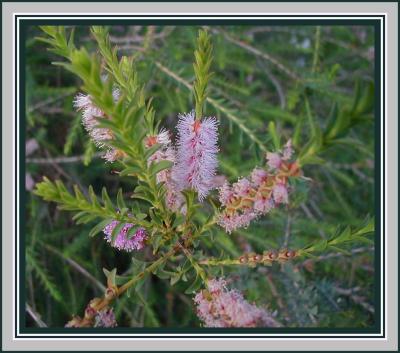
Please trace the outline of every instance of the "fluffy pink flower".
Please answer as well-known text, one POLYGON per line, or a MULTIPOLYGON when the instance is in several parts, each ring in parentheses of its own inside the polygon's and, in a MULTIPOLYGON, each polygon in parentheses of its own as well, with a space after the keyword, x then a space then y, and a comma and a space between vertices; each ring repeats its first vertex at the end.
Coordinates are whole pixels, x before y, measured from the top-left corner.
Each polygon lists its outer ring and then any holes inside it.
POLYGON ((288 192, 287 187, 283 184, 279 183, 275 185, 272 191, 274 200, 277 204, 282 203, 288 204, 288 192))
POLYGON ((226 181, 219 189, 219 199, 221 203, 222 206, 225 206, 230 203, 235 194, 228 182, 226 181))
POLYGON ((207 285, 207 290, 203 290, 196 294, 194 301, 197 306, 197 315, 206 327, 266 327, 277 327, 279 325, 266 310, 258 307, 246 301, 241 293, 236 290, 227 290, 225 279, 211 279, 207 285))
POLYGON ((244 178, 240 178, 239 181, 234 184, 233 185, 233 190, 236 196, 241 197, 247 197, 252 189, 252 185, 251 183, 248 179, 244 178))
POLYGON ((138 228, 133 236, 128 238, 127 234, 130 229, 135 225, 131 223, 126 223, 121 229, 113 241, 112 238, 112 234, 115 228, 119 225, 119 221, 114 220, 104 227, 103 231, 105 235, 105 238, 111 245, 119 250, 124 250, 130 252, 134 250, 140 250, 144 247, 147 236, 146 231, 142 228, 138 228))
POLYGON ((279 153, 275 153, 267 152, 266 158, 267 160, 267 165, 268 165, 270 169, 274 170, 275 169, 279 169, 279 168, 281 165, 282 160, 280 155, 279 153))
POLYGON ((260 186, 261 184, 267 180, 268 174, 266 170, 260 168, 256 168, 252 171, 251 175, 251 179, 252 183, 256 186, 260 186))
POLYGON ((200 121, 194 119, 194 112, 184 115, 180 115, 177 127, 178 132, 177 153, 177 160, 173 170, 173 179, 175 180, 178 190, 182 190, 191 188, 197 191, 199 200, 202 201, 213 187, 213 179, 215 175, 218 162, 217 157, 218 148, 217 144, 218 138, 218 122, 214 117, 206 118, 200 121))
POLYGON ((256 168, 252 171, 250 178, 240 178, 237 182, 230 185, 226 182, 223 186, 219 188, 219 200, 224 208, 218 218, 218 224, 224 228, 226 232, 230 233, 238 228, 247 227, 251 221, 259 216, 267 214, 270 210, 280 204, 286 204, 289 202, 288 195, 288 177, 298 177, 300 172, 295 162, 291 164, 288 160, 292 158, 293 151, 290 139, 285 145, 282 152, 270 153, 266 154, 268 169, 256 168))
MULTIPOLYGON (((175 163, 176 159, 176 151, 171 142, 169 130, 162 129, 156 136, 148 136, 145 140, 145 145, 148 149, 155 144, 160 144, 161 148, 151 155, 148 159, 148 164, 157 163, 166 160, 175 163)), ((156 178, 158 183, 164 183, 167 190, 165 198, 167 206, 174 211, 179 211, 184 214, 183 204, 185 199, 178 189, 175 181, 172 177, 172 168, 167 168, 157 173, 156 178)))
POLYGON ((275 205, 273 200, 270 198, 263 197, 262 195, 256 195, 255 201, 253 206, 255 211, 259 213, 264 214, 268 213, 275 205))
MULTIPOLYGON (((75 97, 74 104, 75 108, 79 111, 82 111, 82 123, 87 131, 94 142, 98 147, 104 147, 104 142, 113 138, 112 132, 106 128, 102 128, 98 127, 98 119, 106 118, 105 113, 94 104, 90 95, 79 94, 75 97)), ((120 155, 117 151, 111 148, 108 148, 103 158, 110 162, 115 161, 120 155)), ((119 98, 119 90, 115 89, 113 91, 113 97, 116 102, 119 98)))
POLYGON ((113 311, 112 308, 108 308, 100 311, 96 314, 95 318, 94 327, 116 327, 117 325, 116 319, 113 311))
POLYGON ((222 213, 218 218, 218 224, 223 227, 228 234, 235 230, 239 228, 247 228, 252 220, 253 220, 257 217, 257 213, 250 209, 242 213, 236 212, 232 214, 222 213))

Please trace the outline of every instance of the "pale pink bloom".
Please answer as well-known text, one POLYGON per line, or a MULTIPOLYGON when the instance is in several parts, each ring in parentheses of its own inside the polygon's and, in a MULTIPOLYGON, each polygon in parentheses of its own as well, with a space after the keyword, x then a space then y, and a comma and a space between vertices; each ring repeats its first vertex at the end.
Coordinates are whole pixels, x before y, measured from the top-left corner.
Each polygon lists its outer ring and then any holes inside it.
POLYGON ((160 131, 157 135, 153 136, 147 136, 145 139, 145 146, 148 148, 154 145, 155 144, 159 144, 163 146, 164 147, 170 146, 171 144, 170 132, 166 129, 162 128, 160 131))
MULTIPOLYGON (((169 161, 173 163, 175 163, 176 158, 176 154, 175 149, 171 146, 166 146, 166 147, 158 150, 152 155, 149 157, 148 162, 149 165, 153 163, 156 164, 162 161, 169 161)), ((171 168, 167 168, 157 173, 156 177, 157 179, 157 183, 161 183, 163 182, 167 184, 172 181, 171 180, 171 168)))
POLYGON ((109 148, 103 156, 104 159, 108 162, 113 162, 118 159, 121 155, 119 151, 113 148, 109 148))
MULTIPOLYGON (((171 142, 170 133, 167 129, 163 129, 155 136, 150 136, 146 138, 145 143, 146 147, 150 147, 157 143, 162 145, 160 149, 159 149, 148 158, 148 164, 157 163, 166 160, 175 163, 176 159, 176 151, 171 142)), ((166 192, 165 199, 167 207, 173 211, 178 211, 182 213, 186 213, 183 208, 184 198, 180 191, 178 191, 175 180, 172 179, 172 168, 167 168, 157 173, 156 177, 157 183, 164 183, 167 191, 166 192)))
POLYGON ((231 187, 227 181, 223 184, 223 186, 219 188, 219 199, 221 203, 222 206, 225 206, 230 203, 230 202, 234 196, 234 193, 231 187))
POLYGON ((280 154, 278 153, 267 152, 266 158, 267 160, 267 165, 268 165, 270 169, 274 170, 275 169, 279 169, 280 165, 281 167, 282 160, 280 154))
POLYGON ((274 200, 277 204, 282 203, 288 204, 288 192, 287 188, 284 184, 280 183, 275 185, 272 191, 273 196, 274 200))
POLYGON ((217 157, 218 148, 217 144, 218 138, 218 123, 216 119, 212 117, 202 119, 201 121, 195 120, 194 112, 179 116, 179 121, 177 125, 178 134, 177 151, 177 160, 173 170, 173 178, 179 191, 190 188, 197 191, 199 200, 202 201, 213 187, 213 178, 215 175, 218 162, 217 157))
POLYGON ((142 228, 138 228, 133 236, 128 238, 127 234, 130 229, 135 225, 131 223, 126 223, 115 237, 114 242, 112 238, 112 234, 115 228, 121 222, 114 220, 104 227, 103 231, 105 235, 105 238, 111 245, 119 250, 124 250, 130 252, 134 250, 140 250, 144 247, 147 236, 146 231, 142 228))
POLYGON ((285 145, 283 150, 283 154, 282 159, 285 160, 290 160, 294 152, 292 145, 292 142, 290 138, 285 145))
POLYGON ((237 212, 233 214, 229 214, 223 213, 219 215, 217 223, 224 228, 227 233, 229 234, 238 228, 247 228, 252 220, 253 220, 257 217, 257 213, 251 210, 247 210, 243 213, 239 213, 237 212))
POLYGON ((196 294, 194 301, 197 306, 197 314, 199 318, 204 324, 205 327, 263 327, 270 326, 277 327, 279 325, 266 310, 258 307, 246 301, 241 293, 236 290, 229 290, 226 286, 226 281, 223 279, 211 279, 207 285, 207 290, 203 290, 196 294))
POLYGON ((161 129, 159 133, 157 135, 156 139, 157 143, 161 144, 166 146, 171 144, 170 133, 169 131, 165 129, 161 129))
POLYGON ((233 184, 233 190, 236 196, 243 197, 244 197, 248 196, 252 188, 252 186, 249 180, 245 178, 240 178, 239 181, 233 184))
MULTIPOLYGON (((99 123, 99 119, 103 119, 106 118, 105 113, 93 103, 90 95, 79 94, 75 98, 74 103, 75 109, 82 111, 82 123, 91 138, 98 147, 104 147, 104 143, 105 141, 113 139, 113 135, 110 129, 106 128, 102 128, 98 127, 99 123)), ((116 150, 108 147, 106 153, 103 157, 105 159, 109 162, 113 162, 120 156, 116 150)), ((118 101, 120 94, 119 89, 114 89, 112 94, 113 94, 114 101, 118 101)))
POLYGON ((257 195, 253 206, 255 211, 261 213, 261 214, 265 214, 269 212, 275 206, 274 202, 271 198, 267 198, 260 195, 257 195))
POLYGON ((96 314, 95 318, 94 327, 106 327, 104 328, 111 327, 117 327, 117 322, 113 311, 112 308, 108 308, 100 311, 96 314))
POLYGON ((260 168, 256 168, 252 171, 251 175, 251 179, 252 183, 256 186, 260 186, 266 180, 268 176, 268 174, 266 170, 260 168))

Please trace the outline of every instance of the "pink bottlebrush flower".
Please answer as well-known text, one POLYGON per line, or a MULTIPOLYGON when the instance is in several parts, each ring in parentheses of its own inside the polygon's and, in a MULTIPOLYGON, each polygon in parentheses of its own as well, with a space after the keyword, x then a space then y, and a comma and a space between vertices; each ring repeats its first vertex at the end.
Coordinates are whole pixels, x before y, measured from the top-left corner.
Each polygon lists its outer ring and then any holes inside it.
POLYGON ((289 202, 288 195, 288 177, 300 177, 300 171, 296 163, 291 163, 287 161, 292 158, 293 151, 291 140, 288 140, 283 149, 283 152, 267 153, 266 160, 267 158, 268 171, 257 167, 251 173, 250 178, 241 178, 231 186, 226 182, 219 190, 219 197, 221 204, 224 208, 218 218, 218 224, 224 228, 229 233, 240 227, 247 227, 251 221, 259 216, 267 213, 279 204, 286 204, 289 202))
POLYGON ((179 121, 177 125, 178 134, 177 153, 177 160, 173 170, 173 178, 179 190, 191 188, 197 191, 199 200, 202 201, 213 187, 213 178, 215 175, 218 162, 217 157, 218 148, 217 144, 218 138, 218 122, 214 117, 206 118, 200 121, 194 119, 194 111, 188 114, 179 116, 179 121))
POLYGON ((252 183, 256 186, 260 186, 261 184, 267 180, 268 175, 267 171, 264 170, 260 168, 256 168, 252 171, 251 175, 251 179, 252 183))
POLYGON ((142 228, 137 229, 134 235, 130 239, 127 236, 128 231, 135 225, 131 223, 126 223, 115 237, 114 242, 112 240, 112 234, 115 228, 121 222, 114 220, 107 225, 106 225, 103 231, 105 235, 105 238, 111 245, 119 250, 124 250, 130 252, 134 250, 140 250, 144 247, 147 236, 146 231, 142 228))
POLYGON ((204 324, 205 327, 263 327, 268 326, 277 327, 279 325, 266 310, 258 307, 246 301, 240 291, 227 289, 225 279, 211 279, 207 285, 207 289, 201 291, 196 294, 194 301, 197 307, 197 314, 199 318, 204 324))
POLYGON ((279 153, 275 153, 267 152, 266 158, 267 160, 267 165, 268 165, 270 169, 274 170, 275 169, 279 169, 279 168, 281 165, 282 159, 279 153))
POLYGON ((284 184, 280 183, 279 183, 275 185, 272 191, 274 200, 277 204, 282 203, 288 204, 288 192, 287 188, 284 184))
MULTIPOLYGON (((113 135, 110 129, 106 128, 102 128, 98 127, 99 121, 97 120, 106 118, 105 114, 102 110, 95 106, 90 95, 78 94, 75 98, 74 102, 74 106, 78 111, 82 111, 82 123, 91 138, 98 147, 104 147, 104 143, 105 141, 113 139, 113 135)), ((107 148, 106 154, 102 157, 109 162, 112 162, 121 157, 121 152, 118 151, 112 148, 107 148)), ((113 97, 115 101, 118 101, 120 94, 118 89, 113 89, 113 97)))
POLYGON ((257 217, 257 213, 250 209, 242 213, 235 213, 231 214, 223 213, 219 215, 217 223, 224 228, 227 233, 229 234, 238 228, 247 228, 252 220, 253 220, 257 217))
POLYGON ((221 188, 219 188, 219 199, 221 203, 222 206, 225 206, 230 203, 233 197, 234 197, 234 193, 231 187, 228 182, 225 182, 221 188))
POLYGON ((253 206, 255 211, 259 213, 264 214, 268 213, 271 209, 275 207, 275 204, 272 198, 263 197, 262 195, 256 195, 255 201, 253 206))
MULTIPOLYGON (((173 147, 169 146, 158 150, 148 158, 148 163, 149 165, 153 163, 158 163, 165 160, 165 161, 169 161, 174 163, 176 159, 176 153, 173 147)), ((171 170, 172 169, 168 168, 157 173, 156 178, 158 183, 164 182, 166 184, 171 181, 171 170)))
POLYGON ((156 144, 160 144, 164 147, 170 146, 171 144, 170 132, 166 129, 161 129, 159 133, 157 135, 153 136, 147 136, 144 141, 147 148, 149 148, 154 145, 156 144))
POLYGON ((252 189, 252 185, 251 183, 248 179, 244 178, 240 178, 239 181, 233 184, 233 190, 236 196, 241 197, 247 197, 252 189))
MULTIPOLYGON (((163 146, 148 158, 148 164, 157 163, 166 160, 175 163, 176 159, 176 151, 171 142, 169 130, 162 129, 157 135, 145 137, 145 146, 149 148, 157 143, 163 146)), ((167 191, 165 197, 166 203, 169 208, 174 211, 179 211, 184 214, 183 204, 184 202, 184 197, 177 189, 176 183, 172 178, 172 168, 167 168, 157 173, 156 177, 157 183, 164 183, 167 191)))
POLYGON ((103 111, 93 104, 92 99, 90 95, 78 94, 75 98, 74 105, 77 110, 82 110, 82 122, 85 128, 93 140, 98 146, 103 147, 103 140, 108 140, 112 138, 112 135, 109 129, 96 127, 98 124, 98 118, 104 118, 105 115, 103 111))
POLYGON ((113 327, 118 327, 117 322, 112 308, 108 308, 100 311, 96 314, 95 319, 94 326, 92 327, 106 327, 104 328, 113 327))

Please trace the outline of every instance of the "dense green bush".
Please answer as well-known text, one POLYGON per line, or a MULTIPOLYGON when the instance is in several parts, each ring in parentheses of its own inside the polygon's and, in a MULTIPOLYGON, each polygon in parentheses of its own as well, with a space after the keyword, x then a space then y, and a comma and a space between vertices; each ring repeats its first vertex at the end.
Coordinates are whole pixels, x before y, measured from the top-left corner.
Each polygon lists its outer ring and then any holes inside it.
MULTIPOLYGON (((212 260, 202 260, 204 269, 214 276, 226 276, 251 301, 267 308, 284 327, 371 327, 374 323, 374 274, 373 237, 364 235, 373 231, 373 221, 365 219, 374 213, 374 35, 373 27, 315 26, 213 26, 208 29, 213 45, 212 75, 203 115, 217 117, 219 122, 219 172, 233 182, 265 163, 265 152, 279 149, 291 137, 306 180, 294 181, 290 204, 252 222, 247 229, 239 229, 228 235, 222 228, 214 227, 202 238, 195 254, 199 258, 224 258, 225 266, 212 266, 212 260), (270 265, 243 266, 234 261, 245 254, 290 248, 301 255, 291 260, 270 265)), ((26 228, 26 279, 27 325, 64 326, 73 314, 82 314, 89 300, 104 294, 106 278, 102 270, 116 268, 119 275, 129 278, 140 272, 144 265, 154 258, 149 246, 141 252, 123 253, 109 246, 100 234, 92 238, 88 237, 96 221, 76 225, 71 214, 31 193, 32 185, 27 181, 26 228)), ((112 200, 117 200, 118 189, 128 203, 136 182, 134 178, 120 177, 116 163, 105 163, 81 124, 81 114, 73 109, 74 96, 81 91, 82 81, 63 67, 50 62, 61 61, 60 54, 47 51, 50 45, 37 37, 50 39, 38 27, 30 27, 26 44, 26 97, 27 178, 37 183, 45 176, 51 180, 61 179, 70 191, 75 184, 87 196, 89 184, 99 196, 104 185, 112 200)), ((146 96, 151 97, 156 121, 174 132, 178 114, 191 111, 195 105, 191 90, 194 79, 193 58, 198 26, 113 26, 109 28, 111 44, 116 45, 118 58, 124 55, 133 56, 139 81, 145 83, 146 96)), ((178 259, 168 270, 169 276, 148 276, 140 286, 115 301, 114 309, 119 326, 148 327, 199 327, 191 295, 185 293, 196 275, 184 272, 178 259)), ((75 27, 74 41, 77 48, 83 46, 105 65, 97 43, 87 26, 75 27)), ((212 203, 218 207, 217 193, 213 191, 207 211, 198 215, 203 221, 212 210, 212 203)))

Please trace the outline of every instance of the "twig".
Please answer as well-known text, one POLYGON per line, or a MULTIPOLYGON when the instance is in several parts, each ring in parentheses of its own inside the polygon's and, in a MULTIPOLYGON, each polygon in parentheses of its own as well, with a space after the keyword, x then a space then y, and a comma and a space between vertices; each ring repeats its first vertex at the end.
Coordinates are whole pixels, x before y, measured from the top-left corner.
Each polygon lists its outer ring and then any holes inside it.
POLYGON ((40 315, 35 311, 32 308, 28 303, 25 304, 26 308, 26 311, 29 315, 35 322, 39 327, 43 328, 47 327, 47 326, 40 317, 40 315))
MULTIPOLYGON (((302 267, 306 265, 308 263, 316 261, 322 261, 333 258, 345 256, 347 256, 343 253, 337 252, 339 253, 330 253, 326 255, 322 255, 317 257, 314 259, 308 259, 301 263, 296 266, 297 267, 302 267)), ((360 247, 362 248, 358 248, 350 250, 351 255, 355 254, 362 253, 369 251, 373 251, 374 247, 360 247)))
MULTIPOLYGON (((46 158, 26 158, 26 163, 37 164, 55 164, 70 163, 74 163, 78 162, 83 161, 85 157, 84 155, 79 155, 81 156, 60 157, 50 158, 52 157, 46 158)), ((104 153, 98 152, 93 157, 93 158, 97 158, 101 157, 104 153)))
POLYGON ((276 59, 270 55, 255 48, 244 42, 234 38, 227 33, 219 30, 213 29, 213 33, 222 34, 225 38, 225 39, 234 44, 270 62, 292 79, 299 81, 300 77, 294 72, 282 64, 276 59))
POLYGON ((60 257, 72 267, 77 271, 84 276, 96 286, 101 292, 105 292, 106 288, 103 284, 94 277, 85 269, 75 261, 70 258, 66 256, 61 252, 50 246, 46 244, 42 244, 47 250, 60 257))
POLYGON ((282 109, 285 109, 286 103, 285 95, 284 94, 283 89, 279 81, 271 72, 267 66, 263 64, 259 58, 257 58, 257 61, 260 66, 262 66, 262 70, 270 80, 271 82, 275 87, 280 101, 280 105, 282 109))
POLYGON ((28 113, 30 113, 34 112, 34 111, 44 107, 55 102, 64 98, 72 95, 74 93, 72 92, 66 92, 68 93, 61 94, 56 96, 40 102, 36 104, 28 109, 28 113))
POLYGON ((285 233, 283 245, 283 248, 286 248, 288 245, 290 237, 291 227, 291 218, 289 213, 288 212, 286 225, 285 229, 285 233))
MULTIPOLYGON (((303 203, 300 206, 302 210, 303 210, 307 217, 315 222, 317 222, 317 221, 316 217, 312 214, 308 207, 303 203)), ((326 235, 324 231, 320 229, 318 229, 318 232, 322 238, 326 239, 326 235)))
POLYGON ((340 287, 336 287, 334 288, 336 292, 342 295, 348 296, 351 300, 358 304, 371 313, 374 314, 375 311, 373 306, 366 302, 364 297, 354 294, 354 292, 356 292, 360 290, 362 288, 356 287, 348 289, 338 288, 340 287))

